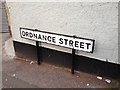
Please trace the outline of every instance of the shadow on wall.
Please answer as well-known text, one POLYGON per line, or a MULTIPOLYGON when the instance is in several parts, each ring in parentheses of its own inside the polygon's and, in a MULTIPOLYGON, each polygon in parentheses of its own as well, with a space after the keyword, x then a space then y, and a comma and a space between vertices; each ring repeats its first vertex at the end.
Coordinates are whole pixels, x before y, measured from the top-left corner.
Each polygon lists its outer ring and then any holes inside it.
MULTIPOLYGON (((111 63, 105 62, 98 60, 86 57, 80 56, 77 55, 75 59, 75 70, 90 73, 101 76, 110 77, 115 79, 119 79, 120 78, 120 74, 119 69, 120 71, 120 65, 115 64, 111 63)), ((72 55, 67 53, 65 53, 58 51, 46 48, 43 48, 42 46, 40 56, 42 56, 41 58, 43 62, 55 65, 60 67, 64 67, 71 68, 72 59, 72 55)), ((31 60, 36 60, 37 62, 37 52, 36 47, 28 44, 18 42, 14 41, 13 40, 15 51, 17 56, 20 57, 27 58, 31 60)))

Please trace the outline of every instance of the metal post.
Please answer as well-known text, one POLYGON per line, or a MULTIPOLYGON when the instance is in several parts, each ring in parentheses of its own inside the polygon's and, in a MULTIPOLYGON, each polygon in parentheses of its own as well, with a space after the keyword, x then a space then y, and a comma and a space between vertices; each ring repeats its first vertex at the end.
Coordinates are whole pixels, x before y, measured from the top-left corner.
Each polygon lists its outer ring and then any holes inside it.
POLYGON ((75 62, 75 49, 72 49, 72 62, 71 73, 74 74, 74 70, 75 64, 74 66, 75 62))
POLYGON ((39 41, 36 41, 36 45, 37 53, 37 60, 38 58, 37 62, 38 60, 38 65, 42 64, 41 63, 40 61, 40 57, 39 46, 39 41))
MULTIPOLYGON (((72 64, 71 69, 71 73, 74 74, 74 70, 75 64, 74 66, 75 62, 75 51, 77 50, 73 49, 72 50, 72 64)), ((74 35, 73 34, 73 38, 76 38, 78 36, 74 35)))

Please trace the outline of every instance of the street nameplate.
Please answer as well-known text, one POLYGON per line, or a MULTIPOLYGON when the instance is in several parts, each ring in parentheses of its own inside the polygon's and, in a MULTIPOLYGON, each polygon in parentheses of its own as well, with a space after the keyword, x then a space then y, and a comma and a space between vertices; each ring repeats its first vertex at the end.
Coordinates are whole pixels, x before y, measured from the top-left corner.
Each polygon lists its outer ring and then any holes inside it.
POLYGON ((72 36, 59 34, 53 33, 42 31, 32 29, 24 28, 20 28, 20 34, 22 38, 33 40, 47 43, 56 45, 65 47, 69 48, 83 51, 93 53, 94 49, 94 46, 95 40, 91 39, 82 38, 78 37, 74 37, 72 36))

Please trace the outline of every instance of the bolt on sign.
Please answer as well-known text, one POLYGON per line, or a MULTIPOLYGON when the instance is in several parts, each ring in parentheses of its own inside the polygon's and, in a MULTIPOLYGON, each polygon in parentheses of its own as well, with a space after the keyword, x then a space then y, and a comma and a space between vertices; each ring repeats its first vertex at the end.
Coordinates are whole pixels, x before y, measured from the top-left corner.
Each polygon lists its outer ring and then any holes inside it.
POLYGON ((24 28, 20 28, 20 34, 22 38, 33 40, 47 43, 56 45, 65 47, 69 48, 83 51, 93 53, 94 48, 94 44, 95 40, 83 38, 72 36, 65 35, 53 33, 42 31, 32 29, 24 28))

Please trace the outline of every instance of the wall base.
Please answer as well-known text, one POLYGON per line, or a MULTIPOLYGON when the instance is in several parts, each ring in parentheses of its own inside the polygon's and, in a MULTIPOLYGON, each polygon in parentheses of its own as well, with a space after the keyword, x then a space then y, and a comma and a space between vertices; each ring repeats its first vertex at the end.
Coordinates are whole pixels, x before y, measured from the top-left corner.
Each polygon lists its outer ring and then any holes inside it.
MULTIPOLYGON (((94 74, 101 76, 110 77, 115 79, 119 79, 120 73, 118 70, 120 70, 120 65, 107 62, 105 62, 95 59, 82 56, 80 56, 76 55, 75 64, 75 70, 80 71, 81 71, 94 74)), ((72 56, 71 54, 58 51, 42 47, 41 49, 42 51, 41 56, 42 56, 41 58, 43 62, 51 64, 58 66, 63 67, 71 68, 72 56)), ((17 42, 18 41, 13 41, 14 46, 15 50, 16 56, 21 57, 27 58, 31 60, 37 60, 37 54, 36 50, 37 51, 35 46, 23 43, 17 42)))

